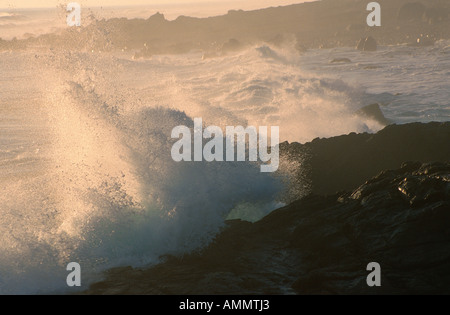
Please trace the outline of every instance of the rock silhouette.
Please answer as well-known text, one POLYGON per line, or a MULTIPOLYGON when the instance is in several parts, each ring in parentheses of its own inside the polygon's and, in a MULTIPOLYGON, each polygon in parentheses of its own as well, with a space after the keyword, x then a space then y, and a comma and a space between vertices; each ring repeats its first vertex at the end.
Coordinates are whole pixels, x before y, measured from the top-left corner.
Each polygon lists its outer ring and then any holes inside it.
POLYGON ((386 126, 392 123, 384 116, 384 115, 380 108, 379 104, 372 104, 362 108, 356 112, 357 115, 362 117, 374 119, 376 121, 385 126, 386 126))
MULTIPOLYGON (((313 48, 350 47, 370 29, 362 20, 367 1, 361 0, 348 1, 343 0, 320 1, 249 11, 231 11, 224 15, 206 18, 198 18, 181 16, 174 20, 167 20, 164 15, 158 13, 146 19, 137 19, 115 18, 98 20, 94 18, 92 23, 84 25, 79 29, 67 28, 57 32, 20 39, 0 41, 0 51, 20 50, 29 47, 57 47, 74 51, 129 51, 131 56, 137 53, 136 58, 143 58, 158 54, 177 54, 192 51, 203 51, 207 57, 220 50, 223 44, 235 37, 244 46, 271 42, 275 45, 280 45, 284 38, 292 38, 287 42, 296 42, 300 52, 313 48), (149 51, 144 48, 145 43, 149 51)), ((371 34, 381 46, 407 43, 421 34, 430 34, 441 40, 450 38, 450 20, 448 16, 450 5, 449 1, 427 0, 427 8, 419 3, 405 4, 405 0, 392 0, 383 2, 383 27, 371 34)), ((365 51, 369 51, 369 44, 365 51)))
POLYGON ((326 197, 311 195, 273 212, 259 222, 230 221, 225 229, 208 248, 184 257, 167 257, 165 262, 147 270, 124 268, 111 270, 105 280, 95 284, 85 293, 92 294, 450 294, 450 246, 450 164, 425 164, 412 162, 403 164, 400 169, 383 172, 352 192, 326 197), (378 288, 367 287, 366 281, 368 262, 379 262, 382 269, 382 286, 378 288))
POLYGON ((426 162, 447 162, 450 158, 450 123, 436 123, 427 124, 417 123, 402 125, 390 125, 376 134, 358 134, 354 133, 347 135, 324 139, 316 139, 306 144, 290 143, 280 143, 280 150, 281 158, 295 159, 297 157, 308 171, 311 188, 311 192, 317 194, 334 194, 339 191, 346 190, 352 190, 361 185, 368 179, 387 169, 395 169, 404 162, 410 160, 426 162))

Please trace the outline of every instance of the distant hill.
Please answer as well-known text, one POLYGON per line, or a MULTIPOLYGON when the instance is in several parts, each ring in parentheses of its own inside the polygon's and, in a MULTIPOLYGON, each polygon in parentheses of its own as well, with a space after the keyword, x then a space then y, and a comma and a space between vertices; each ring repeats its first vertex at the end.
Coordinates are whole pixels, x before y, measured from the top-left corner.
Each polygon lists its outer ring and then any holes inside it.
POLYGON ((0 41, 0 50, 25 48, 29 46, 40 46, 65 49, 102 51, 121 50, 130 50, 139 51, 142 56, 150 56, 154 54, 177 54, 195 50, 202 50, 206 52, 219 52, 231 40, 243 46, 257 42, 266 42, 276 45, 281 45, 296 38, 298 50, 342 46, 355 46, 361 37, 372 36, 381 44, 415 43, 422 33, 436 39, 450 38, 450 1, 438 0, 417 1, 399 0, 379 0, 382 10, 382 27, 369 27, 366 23, 368 0, 322 0, 322 1, 268 8, 254 11, 229 11, 226 15, 207 18, 196 18, 181 16, 173 21, 166 20, 163 14, 158 13, 146 19, 137 19, 115 18, 107 20, 96 20, 82 28, 68 28, 62 32, 16 41, 0 41))

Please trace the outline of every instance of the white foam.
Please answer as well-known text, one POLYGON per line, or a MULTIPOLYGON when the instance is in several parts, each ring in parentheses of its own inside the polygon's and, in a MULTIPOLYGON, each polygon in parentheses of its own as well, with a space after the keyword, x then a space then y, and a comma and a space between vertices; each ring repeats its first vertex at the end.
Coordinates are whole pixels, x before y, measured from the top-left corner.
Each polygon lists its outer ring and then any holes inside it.
MULTIPOLYGON (((207 244, 223 225, 226 216, 256 220, 281 204, 278 194, 283 189, 280 178, 260 173, 259 166, 249 163, 174 163, 170 156, 172 128, 179 125, 192 126, 192 117, 202 117, 206 125, 229 126, 280 126, 280 140, 305 142, 317 137, 326 137, 355 132, 374 132, 382 127, 375 122, 355 116, 354 112, 368 101, 392 100, 391 86, 382 86, 382 81, 370 95, 363 84, 348 83, 353 65, 329 65, 329 52, 322 51, 300 56, 290 48, 278 49, 265 46, 255 46, 236 55, 204 60, 197 53, 181 56, 155 56, 152 60, 140 61, 104 54, 57 52, 37 55, 33 52, 5 56, 2 67, 16 74, 14 83, 2 84, 2 100, 20 99, 11 93, 13 86, 32 86, 40 92, 24 99, 22 106, 12 106, 4 117, 20 122, 16 125, 34 131, 45 129, 40 140, 26 141, 31 132, 14 131, 15 142, 2 140, 2 170, 0 203, 0 280, 0 293, 33 293, 65 290, 66 263, 77 261, 82 265, 84 285, 96 279, 100 271, 110 267, 127 265, 140 266, 157 262, 160 256, 166 254, 180 254, 207 244), (35 105, 47 122, 43 123, 24 118, 24 107, 35 105), (317 75, 325 69, 331 69, 328 76, 317 75)), ((444 59, 449 57, 446 43, 441 43, 444 59)), ((408 93, 402 101, 407 102, 418 97, 408 93)), ((448 110, 448 103, 436 103, 440 110, 448 110)), ((433 97, 443 100, 446 93, 435 93, 433 97)), ((411 110, 420 117, 422 108, 418 107, 411 110)), ((415 64, 410 61, 399 74, 415 64)), ((394 119, 401 110, 391 110, 394 119)), ((386 52, 381 51, 378 57, 384 60, 386 52)), ((427 77, 420 69, 416 69, 419 76, 427 77)), ((449 81, 441 80, 441 88, 449 81)), ((4 128, 6 120, 1 120, 0 125, 4 128)))

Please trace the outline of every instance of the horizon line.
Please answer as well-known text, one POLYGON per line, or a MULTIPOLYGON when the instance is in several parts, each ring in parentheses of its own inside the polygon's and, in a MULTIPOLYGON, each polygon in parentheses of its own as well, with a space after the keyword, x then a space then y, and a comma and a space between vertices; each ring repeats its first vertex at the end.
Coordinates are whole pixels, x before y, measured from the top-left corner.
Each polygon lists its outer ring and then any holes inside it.
MULTIPOLYGON (((218 4, 205 1, 194 1, 196 2, 176 3, 169 4, 165 3, 145 4, 129 4, 107 5, 97 5, 91 6, 83 5, 81 6, 90 9, 94 8, 98 9, 105 8, 124 8, 143 7, 147 7, 149 8, 157 6, 175 7, 178 6, 191 6, 194 4, 198 4, 204 6, 213 6, 218 4)), ((58 4, 60 5, 51 6, 29 7, 13 7, 15 8, 7 7, 0 7, 0 11, 4 12, 8 12, 24 10, 41 10, 56 9, 66 4, 58 4)), ((285 7, 293 5, 297 5, 306 3, 311 2, 318 2, 323 0, 299 0, 299 2, 288 4, 271 5, 262 7, 255 9, 246 9, 249 11, 265 9, 270 8, 285 7)), ((229 0, 228 3, 233 3, 238 1, 229 0)), ((228 9, 231 10, 247 10, 245 9, 228 9)))

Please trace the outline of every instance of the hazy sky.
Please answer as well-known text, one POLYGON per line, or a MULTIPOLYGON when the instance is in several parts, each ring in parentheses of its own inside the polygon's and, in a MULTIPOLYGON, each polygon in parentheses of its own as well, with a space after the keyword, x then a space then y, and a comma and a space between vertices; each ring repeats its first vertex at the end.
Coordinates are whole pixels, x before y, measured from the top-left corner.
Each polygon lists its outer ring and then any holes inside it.
MULTIPOLYGON (((199 4, 211 6, 216 4, 222 6, 228 3, 235 7, 239 7, 239 4, 246 8, 250 7, 259 8, 271 6, 287 5, 289 4, 312 1, 314 0, 246 0, 242 1, 234 0, 160 0, 75 0, 72 2, 78 2, 80 5, 88 7, 107 6, 116 6, 123 5, 127 6, 138 5, 147 5, 151 6, 156 5, 178 5, 176 4, 184 5, 193 4, 191 5, 199 4)), ((0 8, 20 8, 55 7, 59 4, 65 4, 71 2, 70 0, 63 1, 59 0, 0 0, 0 8)))

